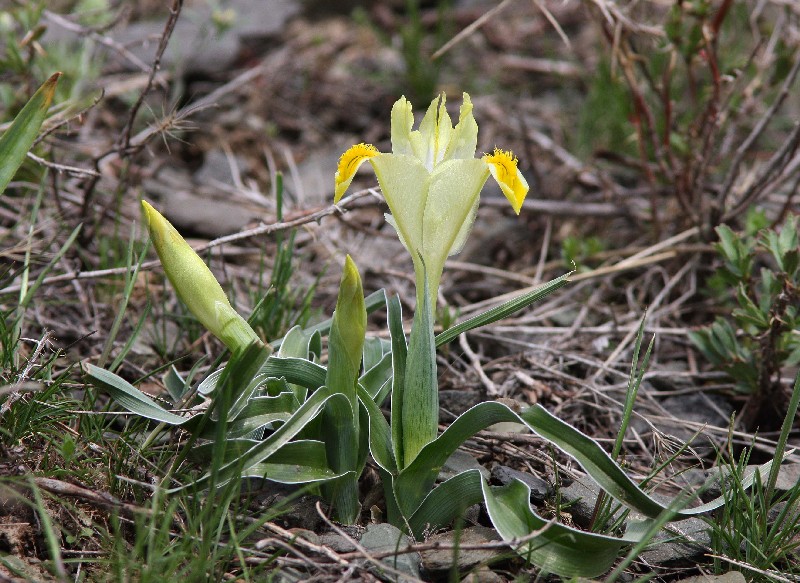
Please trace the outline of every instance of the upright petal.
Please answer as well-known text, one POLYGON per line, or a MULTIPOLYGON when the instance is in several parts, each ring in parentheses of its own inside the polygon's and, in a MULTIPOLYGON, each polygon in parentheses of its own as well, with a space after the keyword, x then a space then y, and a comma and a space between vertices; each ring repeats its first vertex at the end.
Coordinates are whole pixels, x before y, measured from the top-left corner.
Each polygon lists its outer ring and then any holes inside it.
POLYGON ((469 96, 466 92, 463 95, 463 101, 460 109, 459 120, 453 131, 450 141, 444 156, 444 160, 474 158, 477 146, 478 126, 472 113, 473 106, 469 96))
POLYGON ((412 104, 403 96, 393 106, 391 112, 391 137, 392 153, 413 156, 414 152, 411 141, 411 137, 414 120, 412 108, 412 104))
POLYGON ((335 190, 334 203, 338 202, 349 187, 356 173, 363 162, 381 154, 378 150, 370 144, 360 143, 350 148, 340 157, 335 178, 335 190))
POLYGON ((495 148, 493 154, 485 154, 482 159, 489 167, 490 172, 497 182, 504 194, 511 204, 516 214, 520 213, 521 207, 529 189, 528 183, 518 168, 518 163, 517 159, 512 152, 495 148))
POLYGON ((421 123, 418 131, 412 132, 411 139, 415 154, 423 163, 428 170, 432 171, 435 165, 443 160, 453 131, 452 122, 445 107, 446 97, 442 94, 432 101, 421 123))
POLYGON ((472 212, 481 190, 487 179, 489 173, 485 164, 480 160, 472 158, 463 160, 449 160, 438 166, 431 177, 430 190, 425 207, 423 221, 423 244, 422 253, 427 269, 431 299, 435 300, 441 275, 445 260, 451 253, 467 220, 475 218, 472 212))
POLYGON ((382 191, 395 222, 395 226, 413 257, 422 250, 423 232, 423 214, 427 198, 430 179, 429 173, 419 160, 412 156, 389 154, 383 154, 372 159, 371 163, 376 174, 382 191))

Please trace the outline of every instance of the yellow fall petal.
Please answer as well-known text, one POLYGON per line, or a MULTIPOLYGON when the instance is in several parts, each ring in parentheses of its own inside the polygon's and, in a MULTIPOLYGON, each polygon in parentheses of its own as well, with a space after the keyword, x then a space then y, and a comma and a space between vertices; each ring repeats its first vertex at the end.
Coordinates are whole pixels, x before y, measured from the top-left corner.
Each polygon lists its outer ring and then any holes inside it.
POLYGON ((361 143, 351 147, 340 157, 335 178, 335 190, 334 203, 337 203, 350 185, 356 173, 363 162, 381 153, 371 144, 361 143))
POLYGON ((497 182, 504 194, 511 204, 516 214, 520 213, 522 204, 529 190, 528 184, 524 177, 518 168, 518 163, 517 159, 512 152, 495 148, 493 153, 484 155, 482 159, 489 167, 490 172, 497 182))

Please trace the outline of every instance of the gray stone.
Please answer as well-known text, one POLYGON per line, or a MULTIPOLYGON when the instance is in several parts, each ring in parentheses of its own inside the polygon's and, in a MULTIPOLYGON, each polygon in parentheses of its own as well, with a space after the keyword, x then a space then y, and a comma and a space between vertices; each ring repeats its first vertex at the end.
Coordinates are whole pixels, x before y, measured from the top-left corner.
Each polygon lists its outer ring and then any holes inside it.
POLYGON ((800 463, 791 463, 789 464, 783 464, 779 471, 777 480, 775 486, 777 492, 786 492, 797 486, 800 482, 800 463))
MULTIPOLYGON (((296 0, 229 0, 225 5, 230 22, 222 26, 217 26, 214 21, 215 14, 207 3, 201 3, 191 9, 184 10, 176 25, 161 62, 162 68, 178 67, 186 73, 211 75, 229 72, 244 45, 279 35, 290 19, 299 13, 300 7, 296 0)), ((141 61, 149 65, 155 56, 166 18, 153 21, 136 22, 114 33, 114 40, 126 47, 141 61)), ((129 61, 119 60, 125 67, 133 67, 129 61)), ((118 58, 111 50, 108 55, 118 58)))
POLYGON ((147 197, 157 199, 158 209, 180 232, 214 238, 234 233, 240 230, 250 221, 254 214, 250 209, 227 198, 220 197, 215 189, 203 188, 195 183, 188 172, 182 169, 164 167, 154 177, 143 180, 143 188, 147 197))
POLYGON ((482 567, 470 573, 463 578, 461 583, 505 583, 506 579, 505 579, 497 573, 486 567, 482 567))
POLYGON ((499 465, 494 467, 491 473, 493 480, 503 485, 506 485, 517 479, 528 485, 531 490, 531 499, 535 502, 540 503, 553 494, 553 487, 549 482, 539 477, 532 474, 515 470, 506 466, 499 465))
POLYGON ((646 550, 641 553, 638 558, 651 565, 667 568, 671 568, 696 565, 699 560, 704 556, 710 543, 709 526, 706 522, 698 518, 689 518, 668 524, 669 531, 663 530, 656 536, 646 550))
MULTIPOLYGON (((377 553, 404 549, 411 544, 410 538, 395 527, 389 524, 369 524, 360 540, 360 544, 368 551, 377 553)), ((406 574, 413 578, 420 579, 420 553, 403 553, 381 559, 382 563, 392 569, 406 574)), ((369 565, 368 569, 386 580, 393 581, 406 581, 410 580, 391 573, 381 572, 373 565, 369 565)))
MULTIPOLYGON (((227 154, 222 149, 213 149, 206 152, 203 164, 193 175, 193 180, 198 184, 208 184, 212 185, 216 183, 227 186, 233 184, 234 180, 230 161, 227 154)), ((250 166, 246 159, 239 156, 234 156, 233 163, 238 168, 241 173, 247 172, 250 166)))
POLYGON ((575 479, 569 486, 563 487, 559 490, 561 504, 566 507, 563 511, 570 514, 575 523, 585 528, 589 525, 594 511, 597 499, 601 492, 600 487, 588 480, 575 479))
POLYGON ((489 471, 484 467, 472 456, 468 453, 461 450, 456 450, 444 464, 439 473, 438 478, 439 481, 444 481, 464 472, 470 470, 476 469, 480 471, 482 476, 488 480, 490 476, 489 471))
MULTIPOLYGON (((508 551, 502 548, 472 549, 448 548, 446 549, 433 549, 422 551, 422 563, 425 569, 430 572, 448 571, 455 565, 461 572, 482 563, 486 563, 506 555, 508 551)), ((480 526, 475 526, 458 531, 451 531, 434 535, 425 542, 446 545, 473 546, 503 540, 494 529, 480 526)))
MULTIPOLYGON (((655 419, 651 422, 659 431, 673 436, 682 443, 689 442, 698 430, 694 424, 727 427, 734 409, 732 404, 725 398, 719 395, 700 393, 681 395, 666 398, 659 403, 664 411, 656 413, 663 418, 665 411, 667 419, 655 419), (693 426, 688 426, 685 422, 691 422, 693 426)), ((713 435, 702 431, 690 444, 693 450, 700 456, 706 456, 714 454, 715 450, 712 444, 713 435)), ((641 419, 634 419, 631 427, 640 433, 646 433, 650 431, 650 426, 641 419)))
POLYGON ((338 553, 342 553, 351 552, 357 550, 352 540, 349 539, 335 532, 328 532, 319 536, 319 540, 320 544, 328 547, 338 553))
POLYGON ((741 572, 734 571, 719 575, 704 575, 696 576, 680 580, 678 583, 747 583, 747 580, 741 572))
MULTIPOLYGON (((730 480, 729 475, 729 468, 726 466, 715 466, 705 471, 706 480, 704 485, 705 489, 702 495, 703 501, 708 501, 714 498, 721 496, 721 482, 726 483, 730 480), (722 481, 719 476, 723 476, 722 481)), ((800 478, 800 464, 794 463, 781 465, 775 487, 775 492, 780 493, 787 492, 798 485, 798 478, 800 478)), ((746 466, 744 475, 746 476, 753 472, 760 466, 756 464, 751 464, 746 466)), ((761 480, 762 484, 766 484, 768 477, 768 473, 761 472, 761 480)))

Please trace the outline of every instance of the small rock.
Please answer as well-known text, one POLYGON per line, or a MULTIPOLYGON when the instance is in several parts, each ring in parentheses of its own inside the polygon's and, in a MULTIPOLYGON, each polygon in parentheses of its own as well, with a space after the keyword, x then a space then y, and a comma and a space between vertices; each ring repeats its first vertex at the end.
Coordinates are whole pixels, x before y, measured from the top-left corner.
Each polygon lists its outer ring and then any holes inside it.
POLYGON ((777 492, 786 492, 797 486, 800 481, 800 463, 792 463, 782 465, 779 471, 777 480, 775 486, 777 492))
MULTIPOLYGON (((720 475, 724 477, 722 481, 727 484, 729 479, 729 473, 730 469, 726 466, 715 466, 705 471, 704 474, 706 478, 704 483, 705 489, 702 494, 702 500, 709 501, 722 495, 720 475)), ((800 475, 800 464, 794 463, 789 463, 781 466, 775 486, 775 491, 778 493, 786 492, 797 486, 800 475)), ((756 464, 746 466, 744 474, 746 476, 753 472, 760 466, 756 464)), ((761 480, 762 484, 766 484, 768 477, 768 472, 762 472, 761 480)))
POLYGON ((601 491, 599 486, 587 480, 576 479, 568 486, 561 488, 559 492, 562 505, 567 506, 564 511, 571 515, 574 522, 583 528, 588 527, 593 515, 597 499, 601 491))
POLYGON ((678 581, 678 583, 748 583, 742 572, 732 571, 727 573, 719 575, 704 575, 692 577, 678 581))
MULTIPOLYGON (((425 569, 431 572, 449 571, 455 564, 460 571, 471 568, 478 564, 500 558, 509 552, 505 549, 499 548, 477 549, 434 549, 422 551, 422 562, 425 569)), ((433 535, 425 542, 449 545, 467 545, 471 546, 503 540, 494 529, 480 526, 473 526, 457 532, 453 531, 433 535)))
POLYGON ((356 547, 353 542, 353 541, 335 532, 330 532, 320 535, 319 540, 320 544, 328 547, 338 553, 343 553, 355 551, 356 547))
MULTIPOLYGON (((660 402, 661 406, 674 420, 653 420, 652 424, 661 432, 673 436, 682 443, 688 442, 698 430, 693 426, 687 426, 684 422, 690 422, 694 424, 727 427, 734 409, 732 404, 722 396, 704 393, 668 397, 660 402)), ((689 444, 698 455, 703 456, 711 455, 716 451, 711 443, 712 436, 706 432, 702 432, 689 444)), ((632 424, 633 428, 640 433, 646 433, 650 431, 650 426, 642 420, 636 419, 632 424)))
POLYGON ((243 174, 249 171, 250 165, 247 160, 239 156, 233 156, 233 161, 229 160, 228 156, 222 149, 211 149, 205 155, 202 166, 193 174, 193 180, 198 184, 211 184, 218 183, 224 185, 230 185, 234 183, 234 178, 231 166, 233 164, 243 174))
POLYGON ((143 188, 147 197, 157 199, 159 210, 184 236, 188 234, 205 237, 214 238, 234 233, 242 229, 255 214, 244 205, 235 203, 229 199, 221 200, 218 192, 213 189, 205 188, 193 181, 189 172, 181 168, 163 167, 154 177, 143 180, 143 188))
POLYGON ((530 487, 531 491, 531 499, 535 502, 540 503, 553 494, 553 488, 551 484, 545 480, 532 474, 515 470, 503 465, 493 467, 491 474, 493 480, 503 485, 511 483, 514 479, 518 479, 530 487))
POLYGON ((668 527, 672 532, 663 530, 656 536, 646 550, 641 553, 639 558, 651 565, 666 568, 670 568, 696 565, 706 552, 706 548, 710 544, 709 525, 704 521, 698 518, 689 518, 684 520, 669 523, 668 527), (672 534, 676 532, 683 535, 687 538, 683 540, 680 535, 672 534))
POLYGON ((476 469, 480 471, 482 476, 488 480, 490 476, 490 472, 484 467, 471 455, 461 450, 456 450, 444 464, 439 473, 438 480, 444 481, 464 472, 468 470, 476 469))
POLYGON ((490 569, 485 567, 482 567, 470 573, 462 579, 461 583, 504 583, 505 579, 501 576, 490 569))
MULTIPOLYGON (((361 545, 368 551, 376 553, 403 549, 411 544, 410 538, 395 527, 389 524, 369 524, 360 540, 361 545)), ((420 575, 420 553, 403 553, 381 559, 382 563, 393 569, 407 574, 411 577, 419 579, 420 575)), ((376 572, 376 566, 372 565, 367 568, 379 576, 384 574, 376 572)), ((387 575, 387 580, 399 581, 395 574, 387 575)), ((405 581, 405 578, 399 578, 400 582, 405 581)))

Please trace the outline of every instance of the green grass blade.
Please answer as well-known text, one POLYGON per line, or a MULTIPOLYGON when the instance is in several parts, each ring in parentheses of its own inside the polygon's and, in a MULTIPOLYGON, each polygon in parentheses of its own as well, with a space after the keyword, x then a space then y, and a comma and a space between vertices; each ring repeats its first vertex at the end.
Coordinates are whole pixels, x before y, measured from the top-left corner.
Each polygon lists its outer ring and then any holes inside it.
POLYGON ((40 524, 44 533, 48 551, 53 565, 54 574, 62 581, 68 581, 69 579, 62 557, 60 538, 57 534, 45 506, 39 489, 33 479, 29 478, 30 487, 34 495, 35 504, 40 524))
MULTIPOLYGON (((800 372, 798 372, 795 381, 786 414, 783 421, 775 451, 774 457, 777 459, 783 459, 789 435, 796 419, 796 415, 800 404, 800 372)), ((780 463, 774 463, 769 472, 765 489, 765 500, 770 503, 773 495, 780 468, 780 463)))
POLYGON ((535 302, 542 299, 558 289, 566 285, 569 281, 570 272, 540 286, 524 294, 454 326, 442 332, 435 337, 437 348, 453 340, 460 334, 476 328, 490 324, 507 317, 535 302))
POLYGON ((39 88, 15 118, 8 130, 0 137, 0 194, 2 194, 25 159, 35 140, 45 119, 55 93, 57 82, 62 73, 55 73, 39 88))

